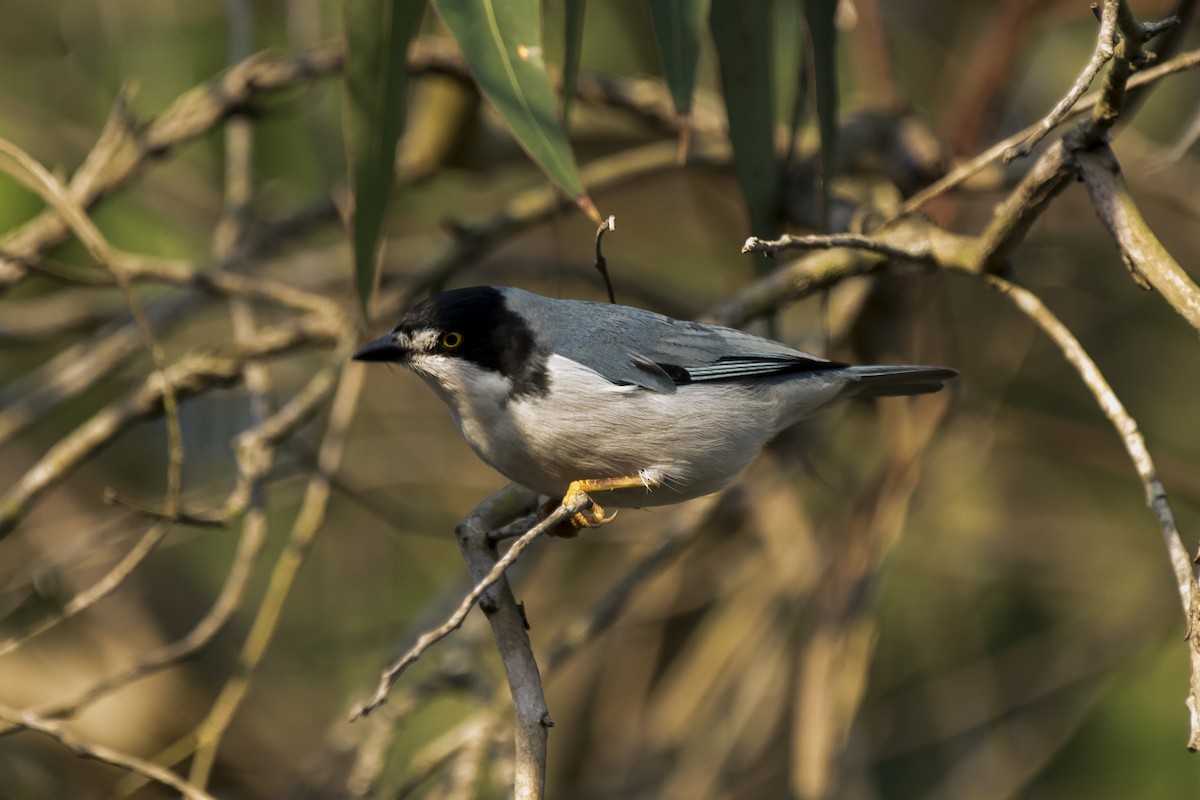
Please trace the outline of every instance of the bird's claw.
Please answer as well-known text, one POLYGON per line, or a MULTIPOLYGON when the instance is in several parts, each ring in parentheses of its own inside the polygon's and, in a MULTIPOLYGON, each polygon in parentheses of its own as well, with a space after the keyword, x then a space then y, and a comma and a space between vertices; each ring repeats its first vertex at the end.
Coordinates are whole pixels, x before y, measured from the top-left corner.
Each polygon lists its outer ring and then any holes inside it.
POLYGON ((583 507, 572 515, 571 521, 576 529, 591 528, 596 528, 616 518, 616 511, 606 515, 602 507, 591 498, 583 487, 572 483, 562 501, 563 506, 572 506, 584 503, 583 507))
POLYGON ((573 514, 571 519, 572 523, 576 529, 591 528, 597 528, 604 524, 613 520, 617 515, 617 510, 606 515, 604 511, 599 505, 592 501, 591 506, 573 514))

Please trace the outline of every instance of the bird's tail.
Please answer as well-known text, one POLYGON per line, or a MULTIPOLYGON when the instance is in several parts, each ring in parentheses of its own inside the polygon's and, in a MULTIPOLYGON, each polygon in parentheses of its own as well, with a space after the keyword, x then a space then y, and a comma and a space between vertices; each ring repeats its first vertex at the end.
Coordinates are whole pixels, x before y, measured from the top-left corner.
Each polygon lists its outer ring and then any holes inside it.
POLYGON ((931 393, 942 389, 945 381, 954 378, 958 373, 952 368, 910 365, 866 365, 846 367, 845 373, 853 383, 852 396, 863 398, 911 395, 931 393))

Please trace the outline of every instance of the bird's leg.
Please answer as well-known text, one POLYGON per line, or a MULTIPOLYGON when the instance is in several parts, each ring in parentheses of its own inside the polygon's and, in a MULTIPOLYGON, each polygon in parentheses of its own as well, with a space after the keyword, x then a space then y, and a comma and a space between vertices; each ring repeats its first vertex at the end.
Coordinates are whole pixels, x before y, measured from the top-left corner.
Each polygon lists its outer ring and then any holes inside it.
MULTIPOLYGON (((661 484, 661 477, 656 471, 644 470, 637 475, 608 478, 577 480, 571 483, 563 499, 563 504, 573 503, 582 499, 591 499, 590 494, 597 491, 611 491, 621 489, 643 487, 649 490, 656 488, 661 484)), ((616 512, 606 516, 601 506, 593 501, 586 507, 572 516, 572 523, 577 528, 594 528, 612 520, 616 516, 616 512)))

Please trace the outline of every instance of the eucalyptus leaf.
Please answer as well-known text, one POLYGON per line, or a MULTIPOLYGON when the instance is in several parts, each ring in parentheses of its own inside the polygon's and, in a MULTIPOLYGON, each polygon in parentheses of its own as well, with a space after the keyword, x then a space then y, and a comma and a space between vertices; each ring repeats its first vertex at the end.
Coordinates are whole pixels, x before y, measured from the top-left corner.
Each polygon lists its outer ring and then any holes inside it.
POLYGON ((568 123, 568 114, 573 97, 580 64, 586 7, 586 0, 565 0, 564 41, 564 53, 561 89, 561 117, 565 127, 568 123))
POLYGON ((750 229, 748 235, 774 239, 780 231, 780 174, 775 149, 773 30, 774 30, 774 0, 712 0, 710 24, 720 64, 721 79, 736 169, 748 210, 750 229))
POLYGON ((822 203, 822 216, 828 229, 829 195, 829 186, 835 171, 837 159, 838 113, 838 90, 836 54, 837 34, 835 23, 837 0, 805 0, 804 9, 811 44, 816 108, 821 146, 821 172, 820 191, 822 203))
POLYGON ((688 119, 693 102, 697 65, 700 51, 705 19, 710 7, 710 0, 648 0, 665 75, 676 112, 680 119, 681 131, 681 157, 686 151, 685 143, 688 137, 689 125, 688 119))
POLYGON ((355 283, 364 314, 375 282, 379 236, 394 180, 396 147, 402 130, 406 103, 407 68, 406 55, 409 42, 420 24, 425 8, 423 0, 343 0, 347 54, 344 76, 343 132, 347 154, 348 173, 354 202, 351 226, 355 271, 355 283))
POLYGON ((600 216, 585 191, 563 126, 557 116, 557 99, 544 63, 542 45, 542 10, 538 0, 434 0, 434 5, 454 37, 482 95, 492 104, 521 146, 557 186, 567 194, 599 225, 600 216))

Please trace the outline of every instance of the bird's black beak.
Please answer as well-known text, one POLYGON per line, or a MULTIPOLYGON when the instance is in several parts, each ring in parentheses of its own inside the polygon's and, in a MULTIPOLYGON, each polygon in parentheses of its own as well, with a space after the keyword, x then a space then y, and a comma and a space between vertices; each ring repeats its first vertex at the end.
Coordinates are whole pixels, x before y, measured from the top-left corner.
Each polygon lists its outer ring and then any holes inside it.
POLYGON ((353 355, 353 359, 363 361, 400 362, 406 360, 408 353, 407 349, 400 345, 391 333, 366 345, 353 355))

